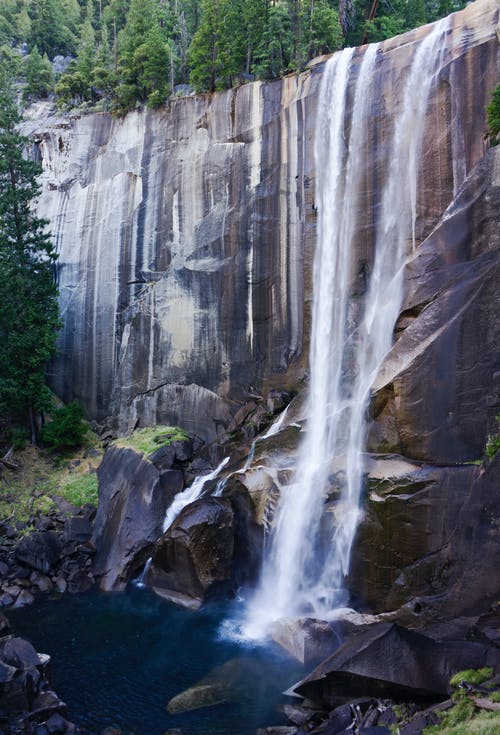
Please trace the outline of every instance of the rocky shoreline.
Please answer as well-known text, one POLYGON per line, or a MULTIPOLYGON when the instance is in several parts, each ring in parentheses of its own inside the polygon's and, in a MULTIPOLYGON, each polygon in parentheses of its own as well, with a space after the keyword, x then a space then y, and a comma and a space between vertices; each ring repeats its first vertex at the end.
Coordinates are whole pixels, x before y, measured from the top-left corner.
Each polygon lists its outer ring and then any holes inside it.
POLYGON ((69 592, 75 594, 86 592, 94 586, 95 580, 92 567, 95 548, 91 541, 96 508, 89 504, 79 508, 56 496, 57 507, 46 515, 30 518, 28 523, 18 523, 17 527, 7 522, 0 523, 0 608, 19 607, 31 604, 40 595, 69 592))

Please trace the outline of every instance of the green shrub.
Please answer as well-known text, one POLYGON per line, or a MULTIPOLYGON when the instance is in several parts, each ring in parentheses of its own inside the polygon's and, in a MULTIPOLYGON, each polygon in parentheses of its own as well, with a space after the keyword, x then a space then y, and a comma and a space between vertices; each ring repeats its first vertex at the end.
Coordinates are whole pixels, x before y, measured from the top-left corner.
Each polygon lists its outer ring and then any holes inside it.
POLYGON ((55 450, 64 450, 79 447, 84 443, 84 438, 89 428, 87 423, 83 420, 84 411, 82 406, 74 400, 66 406, 56 410, 52 414, 52 418, 50 422, 45 425, 42 431, 42 438, 45 444, 55 450))
POLYGON ((423 735, 497 735, 500 731, 500 714, 495 712, 483 712, 475 714, 472 718, 458 724, 451 725, 442 722, 438 725, 424 729, 423 735))
POLYGON ((486 107, 487 115, 487 134, 492 144, 495 145, 498 143, 498 139, 500 132, 500 84, 498 84, 494 90, 490 104, 486 107))
MULTIPOLYGON (((495 456, 497 452, 500 448, 500 431, 495 434, 489 435, 487 441, 486 445, 485 450, 486 455, 491 459, 495 456)), ((497 423, 500 427, 500 414, 496 416, 497 423)))

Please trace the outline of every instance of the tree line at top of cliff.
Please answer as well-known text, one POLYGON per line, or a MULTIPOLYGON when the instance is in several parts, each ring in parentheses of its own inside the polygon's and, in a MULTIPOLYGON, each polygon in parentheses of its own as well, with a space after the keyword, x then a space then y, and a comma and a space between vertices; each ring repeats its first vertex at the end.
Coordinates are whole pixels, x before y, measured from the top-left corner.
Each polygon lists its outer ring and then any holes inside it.
POLYGON ((0 60, 13 66, 18 77, 24 78, 24 99, 33 100, 55 93, 60 106, 68 108, 84 104, 121 113, 142 105, 158 107, 182 85, 189 85, 197 92, 226 88, 253 78, 273 78, 302 69, 313 57, 363 42, 381 40, 438 18, 464 6, 466 0, 0 0, 0 60))

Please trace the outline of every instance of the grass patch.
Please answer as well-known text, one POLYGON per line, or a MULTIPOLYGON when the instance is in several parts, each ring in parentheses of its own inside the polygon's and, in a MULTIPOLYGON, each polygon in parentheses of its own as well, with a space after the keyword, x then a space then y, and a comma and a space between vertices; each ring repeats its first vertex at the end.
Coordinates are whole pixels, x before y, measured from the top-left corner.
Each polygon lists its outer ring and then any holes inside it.
POLYGON ((492 712, 479 712, 466 721, 455 724, 447 724, 444 717, 439 725, 434 726, 424 729, 423 735, 498 735, 500 732, 500 713, 492 712))
POLYGON ((159 448, 170 445, 173 442, 187 440, 189 437, 180 427, 160 426, 148 427, 136 430, 129 436, 118 439, 113 444, 118 447, 129 448, 146 456, 150 455, 159 448))
POLYGON ((464 681, 471 685, 476 686, 480 685, 489 679, 493 676, 493 669, 489 667, 479 669, 475 670, 471 669, 458 672, 450 679, 450 685, 453 687, 458 687, 464 681))
POLYGON ((97 505, 98 499, 98 481, 96 473, 87 474, 76 477, 60 487, 59 492, 67 501, 77 506, 82 506, 87 503, 97 505))
MULTIPOLYGON (((450 685, 456 689, 452 697, 456 702, 454 706, 439 715, 440 723, 424 729, 423 735, 497 735, 500 731, 500 712, 490 712, 478 709, 463 689, 458 689, 464 681, 473 687, 479 686, 492 677, 494 669, 486 667, 475 670, 471 669, 458 672, 451 678, 450 685)), ((500 701, 500 692, 493 692, 488 695, 491 702, 500 701)))
POLYGON ((103 450, 95 434, 88 432, 85 447, 64 456, 55 456, 48 451, 29 446, 15 453, 13 458, 20 468, 14 470, 0 467, 0 521, 5 521, 12 525, 18 522, 29 523, 31 517, 46 515, 57 507, 53 499, 55 495, 61 496, 75 505, 82 505, 88 502, 97 504, 97 481, 96 470, 102 459, 103 450))

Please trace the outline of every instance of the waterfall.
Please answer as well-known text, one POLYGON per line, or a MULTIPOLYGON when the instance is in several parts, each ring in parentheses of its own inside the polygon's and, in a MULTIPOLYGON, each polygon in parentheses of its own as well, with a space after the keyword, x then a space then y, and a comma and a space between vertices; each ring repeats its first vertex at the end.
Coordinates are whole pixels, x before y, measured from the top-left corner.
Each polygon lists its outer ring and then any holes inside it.
POLYGON ((423 40, 414 44, 413 57, 395 108, 383 188, 377 195, 377 223, 374 235, 374 252, 363 299, 354 299, 356 235, 366 177, 364 147, 367 139, 368 107, 381 86, 376 86, 380 45, 372 44, 365 49, 356 79, 352 81, 354 49, 347 49, 334 55, 326 64, 320 89, 315 152, 318 223, 314 270, 307 433, 302 442, 293 482, 283 490, 275 516, 274 528, 264 561, 260 585, 247 607, 244 634, 250 637, 264 636, 269 623, 281 617, 306 615, 328 618, 333 609, 348 603, 344 582, 360 512, 366 427, 365 418, 370 388, 391 345, 394 326, 402 303, 404 265, 415 244, 416 199, 418 170, 429 92, 442 62, 439 52, 448 26, 446 18, 433 26, 423 40), (334 512, 333 535, 325 551, 319 540, 324 508, 333 461, 344 469, 344 480, 334 512), (346 99, 348 94, 351 101, 349 118, 346 99))

